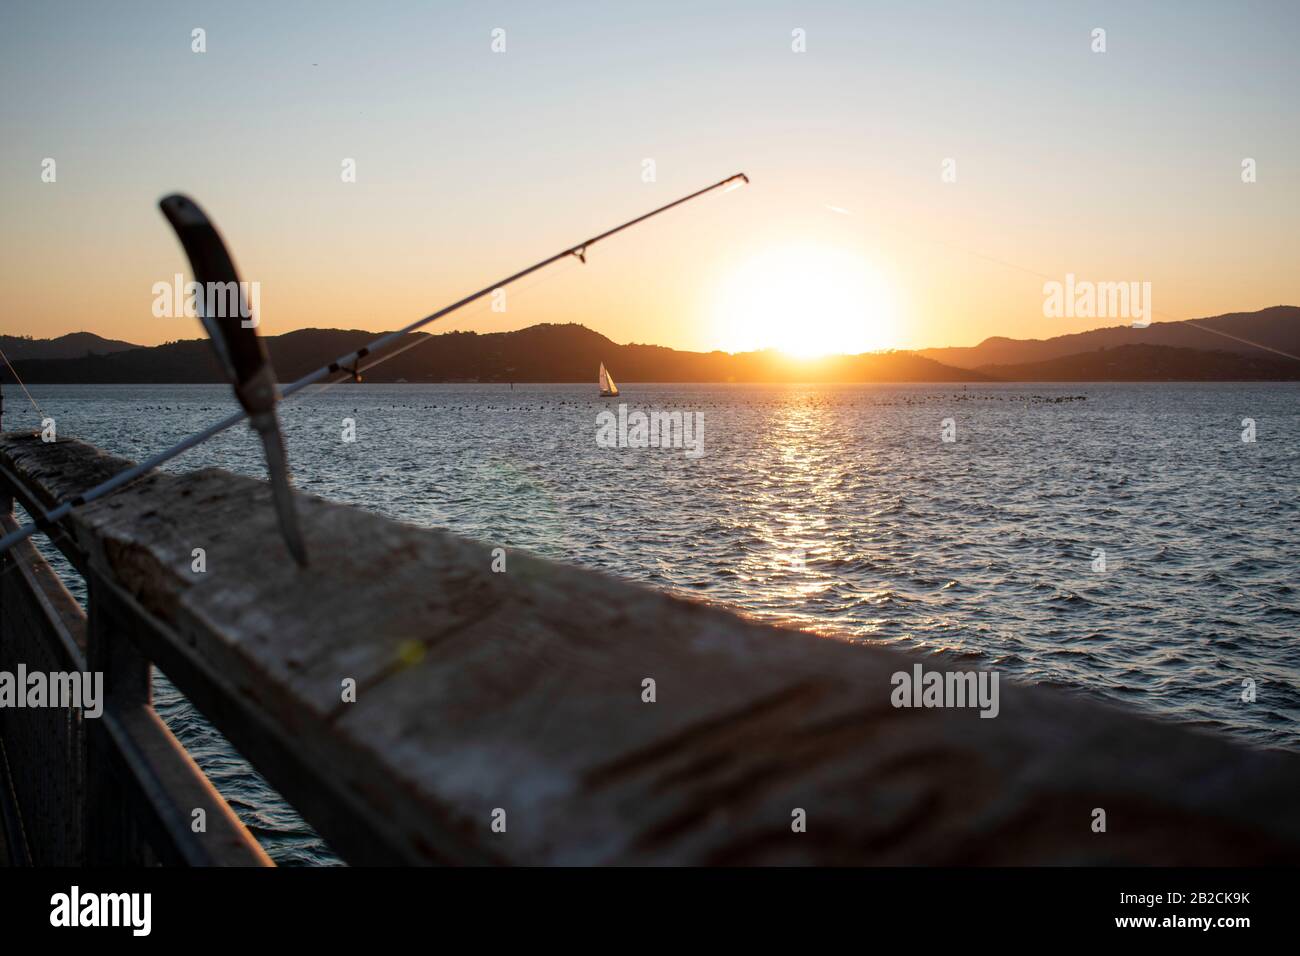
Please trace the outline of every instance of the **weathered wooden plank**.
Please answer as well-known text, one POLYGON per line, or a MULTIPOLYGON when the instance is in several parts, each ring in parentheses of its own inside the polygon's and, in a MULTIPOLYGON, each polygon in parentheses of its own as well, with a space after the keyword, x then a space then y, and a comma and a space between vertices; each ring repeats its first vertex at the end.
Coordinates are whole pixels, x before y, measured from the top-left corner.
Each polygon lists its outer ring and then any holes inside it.
MULTIPOLYGON (((69 527, 94 568, 159 623, 185 665, 177 686, 204 684, 209 716, 238 747, 256 749, 259 733, 295 742, 298 761, 291 774, 257 764, 295 805, 317 788, 314 808, 299 807, 329 840, 346 840, 339 821, 358 816, 376 858, 417 862, 608 863, 1256 863, 1300 860, 1300 756, 1256 750, 1052 691, 1002 682, 999 717, 982 720, 975 710, 893 708, 890 677, 913 662, 892 651, 769 627, 590 572, 510 551, 506 573, 493 573, 491 547, 299 495, 299 510, 313 566, 298 570, 283 550, 265 484, 210 469, 179 476, 153 475, 77 513, 69 527), (1107 810, 1107 833, 1092 831, 1093 808, 1107 810), (807 833, 791 832, 796 807, 807 811, 807 833), (641 701, 644 678, 656 680, 657 702, 641 701), (340 700, 345 678, 358 684, 356 703, 340 700), (193 548, 205 549, 207 571, 191 570, 193 548), (507 814, 504 834, 490 827, 497 808, 507 814)), ((127 464, 73 441, 50 445, 5 435, 0 455, 23 481, 63 498, 127 464)))
MULTIPOLYGON (((49 653, 48 663, 67 670, 85 670, 85 621, 84 613, 51 566, 40 555, 33 543, 29 540, 18 545, 0 559, 4 562, 5 584, 15 587, 12 606, 1 604, 6 614, 6 623, 23 629, 49 653)), ((7 534, 19 527, 11 514, 0 514, 0 534, 7 534)))
POLYGON ((90 612, 87 641, 88 668, 103 674, 107 697, 101 718, 86 722, 87 766, 86 832, 88 865, 109 865, 149 861, 196 866, 270 866, 272 861, 152 708, 152 684, 149 664, 128 637, 133 627, 131 608, 120 603, 115 590, 93 576, 89 582, 90 612), (202 825, 196 827, 196 813, 201 815, 202 825))
MULTIPOLYGON (((0 732, 5 738, 17 815, 23 819, 25 851, 37 866, 75 865, 81 861, 83 845, 82 809, 83 797, 83 722, 80 713, 52 708, 0 708, 0 732)), ((24 541, 0 558, 0 670, 14 674, 20 664, 30 671, 84 671, 85 615, 31 541, 24 541)), ((17 527, 10 514, 0 514, 0 535, 17 527)))
POLYGON ((356 801, 352 791, 337 776, 322 772, 303 752, 301 741, 286 729, 272 722, 253 698, 238 692, 168 628, 141 607, 135 599, 120 588, 99 579, 99 594, 111 591, 113 600, 125 609, 122 620, 130 624, 118 632, 133 641, 214 725, 236 744, 241 754, 284 794, 291 794, 291 802, 351 863, 380 864, 399 862, 404 858, 389 846, 388 834, 375 830, 383 821, 373 822, 366 806, 356 801))
MULTIPOLYGON (((0 583, 0 668, 11 670, 21 662, 31 671, 101 671, 109 697, 98 719, 56 708, 18 709, 1 713, 16 760, 15 801, 26 824, 26 842, 41 865, 121 865, 157 859, 190 865, 269 866, 268 857, 150 706, 149 667, 116 632, 123 625, 109 598, 101 598, 92 584, 92 627, 74 599, 29 540, 5 555, 0 583), (194 810, 202 810, 206 828, 197 834, 191 826, 194 810)), ((1 515, 0 534, 16 528, 11 515, 1 515)))
MULTIPOLYGON (((7 515, 11 514, 14 499, 24 507, 33 519, 57 503, 27 487, 7 468, 0 466, 0 486, 3 490, 3 497, 0 497, 0 513, 7 515)), ((68 560, 80 572, 84 570, 84 557, 74 543, 62 524, 56 522, 42 531, 46 537, 68 560)))

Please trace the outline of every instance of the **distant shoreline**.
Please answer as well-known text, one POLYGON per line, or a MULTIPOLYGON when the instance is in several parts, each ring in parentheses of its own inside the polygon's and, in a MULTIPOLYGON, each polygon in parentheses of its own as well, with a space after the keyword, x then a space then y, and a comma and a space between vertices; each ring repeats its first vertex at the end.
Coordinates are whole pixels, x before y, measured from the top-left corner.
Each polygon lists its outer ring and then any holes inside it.
MULTIPOLYGON (((1300 381, 1300 307, 1278 306, 1252 313, 1236 313, 1192 321, 1155 323, 1145 328, 1118 326, 1038 340, 988 339, 976 347, 886 351, 799 359, 774 350, 738 353, 680 351, 656 345, 619 344, 580 324, 541 324, 510 332, 414 334, 361 368, 364 381, 379 384, 596 384, 599 366, 604 365, 619 384, 923 384, 1137 382, 1237 382, 1300 381)), ((141 348, 80 332, 52 341, 0 336, 0 341, 22 380, 30 384, 214 384, 226 381, 207 340, 192 339, 141 348)), ((298 380, 336 357, 349 355, 372 343, 376 333, 360 330, 304 329, 263 338, 276 374, 286 383, 298 380)), ((8 368, 1 370, 0 381, 11 381, 8 368)))
MULTIPOLYGON (((1247 384, 1285 384, 1300 385, 1300 379, 1093 379, 991 380, 972 382, 957 382, 940 380, 894 381, 748 381, 744 382, 704 381, 669 381, 623 382, 619 387, 624 391, 640 386, 661 387, 834 387, 857 386, 883 387, 938 386, 963 389, 1058 385, 1086 386, 1109 385, 1176 385, 1195 384, 1218 385, 1247 384)), ((447 380, 414 382, 370 381, 359 383, 364 386, 419 386, 442 385, 470 386, 509 390, 510 386, 546 386, 586 388, 596 391, 592 383, 584 381, 546 381, 484 382, 447 380)), ((48 382, 28 383, 32 387, 49 388, 64 386, 127 387, 155 386, 230 387, 224 382, 143 381, 137 382, 48 382)), ((17 384, 10 381, 0 381, 0 386, 18 388, 17 384)), ((283 380, 278 383, 281 387, 290 384, 293 380, 283 380)))

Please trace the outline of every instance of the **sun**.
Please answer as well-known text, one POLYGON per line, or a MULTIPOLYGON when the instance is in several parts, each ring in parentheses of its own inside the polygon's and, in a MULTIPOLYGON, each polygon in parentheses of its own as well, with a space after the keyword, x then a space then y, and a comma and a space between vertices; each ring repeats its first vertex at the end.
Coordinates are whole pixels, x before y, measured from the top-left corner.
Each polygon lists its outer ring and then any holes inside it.
POLYGON ((831 354, 855 354, 889 347, 895 338, 893 305, 888 287, 868 260, 844 248, 802 245, 768 249, 744 262, 719 284, 713 309, 720 348, 733 352, 774 348, 795 357, 808 358, 831 354))

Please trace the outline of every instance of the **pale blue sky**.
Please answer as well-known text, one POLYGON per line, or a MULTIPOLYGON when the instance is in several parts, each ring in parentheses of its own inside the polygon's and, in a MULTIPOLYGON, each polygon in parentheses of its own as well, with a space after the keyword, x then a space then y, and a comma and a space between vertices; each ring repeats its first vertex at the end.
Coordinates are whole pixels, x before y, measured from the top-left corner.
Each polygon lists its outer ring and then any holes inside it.
POLYGON ((0 279, 7 293, 0 331, 48 336, 82 328, 143 343, 198 335, 196 325, 151 316, 149 286, 186 266, 154 205, 161 194, 181 188, 207 207, 226 234, 246 277, 261 280, 267 333, 308 325, 389 328, 621 219, 743 168, 755 185, 620 238, 583 270, 566 269, 501 315, 466 316, 457 327, 489 330, 573 318, 616 338, 692 348, 728 347, 716 320, 716 291, 728 271, 789 241, 837 248, 865 258, 891 289, 891 345, 971 344, 991 334, 1043 337, 1089 325, 1042 318, 1040 272, 1153 281, 1158 312, 1182 318, 1297 301, 1297 214, 1300 210, 1300 3, 699 3, 125 2, 6 3, 0 16, 0 203, 5 210, 0 279), (1243 156, 1258 160, 1259 182, 1243 186, 1238 171, 1243 156), (357 159, 358 183, 340 183, 341 158, 357 159), (958 183, 939 181, 942 158, 957 158, 958 183), (57 159, 58 183, 40 182, 42 158, 57 159), (1107 29, 1107 53, 1090 52, 1092 28, 1107 29), (507 30, 507 53, 489 51, 492 28, 507 30), (207 30, 207 53, 190 52, 192 28, 207 30), (807 30, 807 53, 790 51, 793 28, 807 30), (658 182, 640 181, 644 157, 657 161, 658 182))

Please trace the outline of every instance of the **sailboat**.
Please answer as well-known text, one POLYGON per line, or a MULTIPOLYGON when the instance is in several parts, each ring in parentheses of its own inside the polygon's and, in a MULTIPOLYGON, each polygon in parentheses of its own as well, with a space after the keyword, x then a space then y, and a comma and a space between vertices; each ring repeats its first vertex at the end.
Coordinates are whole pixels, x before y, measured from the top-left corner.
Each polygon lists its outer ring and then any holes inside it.
POLYGON ((619 390, 611 375, 608 372, 605 366, 601 362, 599 373, 599 383, 601 391, 600 393, 601 397, 615 397, 619 395, 619 390))

